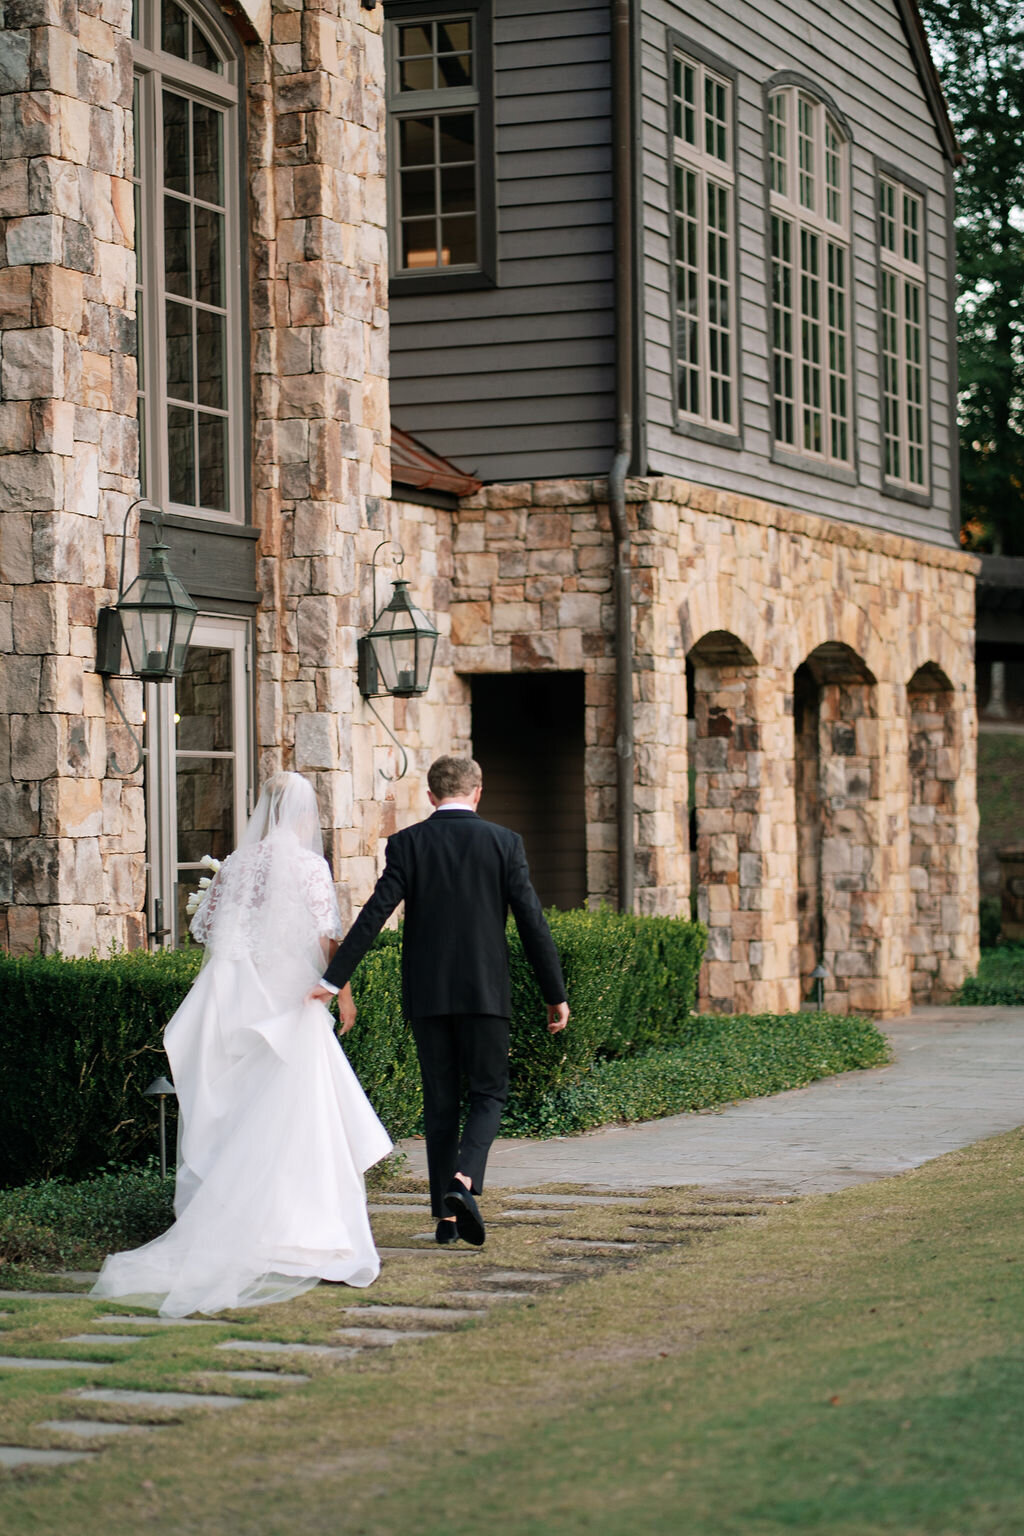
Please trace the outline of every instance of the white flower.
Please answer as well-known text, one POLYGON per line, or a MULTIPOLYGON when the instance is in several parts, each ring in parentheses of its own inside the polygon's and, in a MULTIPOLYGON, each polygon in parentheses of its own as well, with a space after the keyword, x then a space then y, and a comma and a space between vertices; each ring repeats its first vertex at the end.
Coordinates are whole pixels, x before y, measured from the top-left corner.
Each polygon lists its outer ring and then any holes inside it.
POLYGON ((199 877, 198 888, 189 894, 186 903, 186 915, 192 918, 199 909, 206 897, 213 878, 221 867, 221 862, 207 853, 199 862, 200 867, 210 870, 212 874, 199 877))

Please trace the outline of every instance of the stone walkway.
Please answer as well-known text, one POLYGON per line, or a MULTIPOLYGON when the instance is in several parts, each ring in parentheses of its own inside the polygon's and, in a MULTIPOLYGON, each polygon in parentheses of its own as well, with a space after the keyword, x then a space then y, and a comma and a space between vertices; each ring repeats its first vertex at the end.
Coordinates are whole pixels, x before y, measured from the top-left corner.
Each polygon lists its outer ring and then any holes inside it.
MULTIPOLYGON (((762 1196, 826 1192, 908 1170, 940 1155, 1024 1123, 1024 1008, 927 1008, 883 1026, 894 1051, 890 1066, 850 1073, 795 1090, 710 1111, 546 1141, 504 1139, 496 1143, 487 1166, 489 1189, 538 1187, 547 1183, 583 1184, 606 1190, 688 1185, 748 1192, 762 1196)), ((414 1175, 426 1177, 423 1142, 415 1139, 402 1143, 414 1175)))

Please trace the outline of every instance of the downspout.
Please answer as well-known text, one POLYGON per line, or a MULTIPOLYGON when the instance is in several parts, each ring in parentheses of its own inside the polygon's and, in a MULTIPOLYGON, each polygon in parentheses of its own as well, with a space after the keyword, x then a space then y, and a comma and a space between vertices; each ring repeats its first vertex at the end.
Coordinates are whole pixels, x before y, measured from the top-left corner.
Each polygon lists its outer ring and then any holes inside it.
POLYGON ((617 824, 619 910, 632 912, 635 896, 634 775, 634 732, 631 543, 624 486, 632 453, 634 378, 633 298, 634 280, 631 67, 631 0, 612 0, 611 34, 613 143, 613 199, 615 286, 616 385, 615 396, 615 454, 608 477, 609 510, 614 546, 614 575, 616 698, 617 824))

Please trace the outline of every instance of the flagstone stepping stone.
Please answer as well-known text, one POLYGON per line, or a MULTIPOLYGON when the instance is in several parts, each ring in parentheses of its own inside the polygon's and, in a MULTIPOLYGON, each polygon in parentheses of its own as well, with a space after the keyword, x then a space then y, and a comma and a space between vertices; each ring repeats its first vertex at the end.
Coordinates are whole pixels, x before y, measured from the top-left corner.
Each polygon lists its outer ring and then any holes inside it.
POLYGON ((523 1272, 511 1270, 499 1270, 480 1276, 481 1282, 488 1284, 511 1285, 527 1283, 534 1284, 547 1284, 563 1282, 572 1277, 568 1273, 534 1272, 523 1272))
POLYGON ((357 1349, 332 1346, 301 1343, 288 1343, 277 1341, 259 1341, 227 1340, 215 1346, 218 1350, 262 1354, 299 1354, 339 1359, 350 1358, 359 1353, 357 1349))
POLYGON ((155 1315, 104 1315, 93 1320, 97 1323, 103 1323, 149 1327, 153 1326, 164 1327, 223 1327, 232 1325, 210 1319, 178 1318, 155 1315))
POLYGON ((117 1389, 80 1389, 69 1394, 79 1399, 129 1406, 160 1408, 175 1410, 204 1407, 219 1409, 228 1409, 248 1403, 251 1399, 223 1394, 195 1394, 191 1393, 117 1389))
POLYGON ((610 1195, 594 1194, 524 1193, 511 1197, 520 1201, 528 1201, 531 1205, 571 1207, 584 1205, 595 1206, 635 1206, 649 1203, 648 1198, 643 1196, 610 1195))
POLYGON ((84 1299, 88 1297, 88 1293, 84 1291, 39 1291, 17 1290, 0 1290, 0 1298, 35 1301, 40 1300, 59 1300, 84 1299))
MULTIPOLYGON (((454 1245, 438 1245, 433 1240, 433 1234, 430 1234, 432 1248, 427 1246, 419 1247, 378 1247, 377 1251, 380 1258, 396 1258, 406 1256, 413 1256, 420 1258, 432 1252, 436 1255, 452 1252, 454 1245)), ((461 1251, 466 1251, 465 1246, 461 1251)))
POLYGON ((210 1375, 214 1374, 233 1380, 261 1383, 269 1385, 298 1385, 308 1383, 311 1379, 308 1375, 300 1373, 290 1373, 256 1369, 240 1369, 203 1373, 210 1375))
POLYGON ((553 1238, 548 1241, 550 1247, 575 1251, 634 1251, 646 1245, 636 1241, 630 1241, 581 1238, 553 1238))
POLYGON ((530 1221, 559 1221, 576 1213, 569 1208, 557 1210, 533 1209, 505 1209, 490 1219, 499 1221, 503 1219, 530 1221))
POLYGON ((150 1427, 142 1424, 129 1424, 83 1419, 43 1421, 38 1427, 76 1436, 83 1439, 100 1439, 128 1434, 146 1433, 150 1427))
POLYGON ((381 1204, 376 1202, 368 1204, 367 1209, 370 1215, 388 1214, 393 1213, 423 1215, 429 1213, 429 1206, 421 1201, 414 1204, 381 1204))
POLYGON ((365 1344, 376 1347, 387 1347, 404 1340, 416 1340, 435 1337, 437 1330, 393 1329, 367 1326, 363 1327, 350 1326, 333 1331, 335 1336, 356 1339, 365 1344))
POLYGON ((95 1456, 95 1451, 71 1451, 38 1449, 10 1446, 0 1446, 0 1466, 12 1468, 29 1465, 44 1466, 53 1466, 81 1461, 95 1456))
POLYGON ((110 1362, 0 1356, 0 1369, 25 1370, 77 1370, 94 1371, 108 1369, 110 1362))
POLYGON ((535 1293, 528 1291, 516 1290, 506 1287, 500 1290, 492 1291, 472 1290, 462 1291, 452 1294, 457 1299, 476 1302, 494 1303, 506 1301, 529 1300, 536 1300, 535 1293))
POLYGON ((431 1322, 441 1325, 477 1320, 486 1317, 486 1311, 478 1309, 443 1307, 426 1307, 407 1305, 364 1304, 343 1308, 344 1313, 356 1319, 369 1318, 395 1320, 399 1319, 414 1322, 431 1322))
POLYGON ((70 1281, 75 1283, 92 1286, 99 1277, 99 1271, 70 1270, 54 1272, 52 1277, 70 1281))
POLYGON ((425 1193, 395 1191, 397 1192, 380 1192, 375 1194, 375 1200, 393 1203, 410 1203, 417 1202, 422 1205, 427 1203, 427 1197, 425 1193))
POLYGON ((143 1339, 144 1335, 95 1334, 86 1333, 64 1338, 60 1341, 81 1344, 129 1345, 139 1342, 143 1339))

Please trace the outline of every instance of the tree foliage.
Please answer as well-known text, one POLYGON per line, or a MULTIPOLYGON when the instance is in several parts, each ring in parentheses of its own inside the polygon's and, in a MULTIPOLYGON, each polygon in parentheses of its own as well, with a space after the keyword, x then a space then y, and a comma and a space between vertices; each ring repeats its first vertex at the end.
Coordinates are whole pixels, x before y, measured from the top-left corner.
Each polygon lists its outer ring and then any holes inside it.
POLYGON ((921 0, 921 9, 964 159, 957 173, 958 323, 959 332, 962 511, 966 542, 975 548, 1024 555, 1024 315, 1021 296, 1024 273, 1024 0, 921 0))

